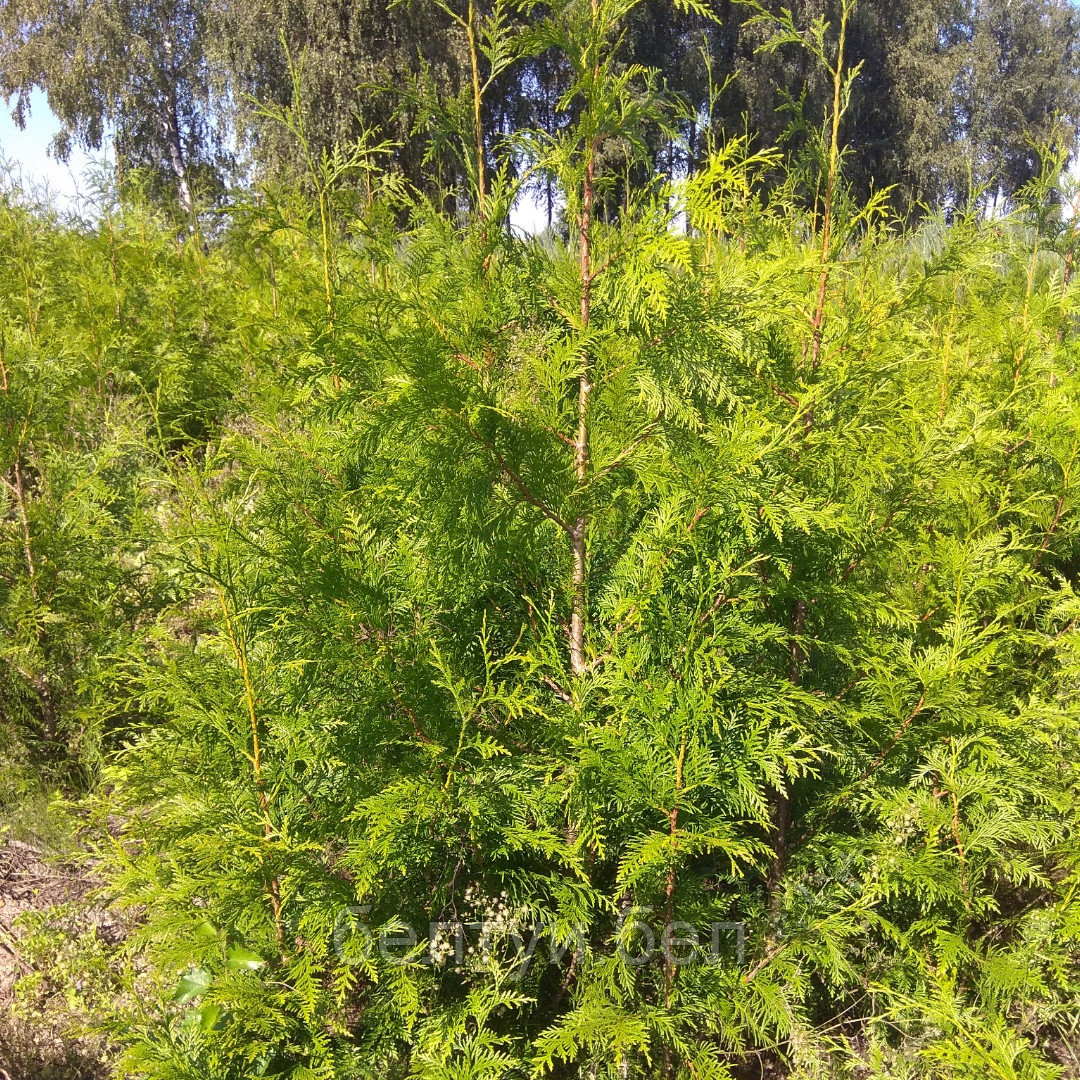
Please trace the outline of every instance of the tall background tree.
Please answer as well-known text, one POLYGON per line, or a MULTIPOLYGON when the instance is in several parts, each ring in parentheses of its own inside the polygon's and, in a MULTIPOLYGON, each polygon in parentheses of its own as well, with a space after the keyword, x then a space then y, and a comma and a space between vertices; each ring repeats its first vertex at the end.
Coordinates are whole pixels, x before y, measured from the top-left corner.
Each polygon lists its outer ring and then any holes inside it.
POLYGON ((410 105, 418 79, 427 78, 431 91, 442 96, 457 92, 467 60, 466 45, 447 15, 432 4, 392 4, 384 0, 344 0, 329 4, 311 0, 275 0, 266 7, 257 7, 238 0, 226 0, 214 14, 222 67, 229 72, 234 124, 249 146, 263 176, 282 178, 295 174, 300 166, 293 141, 279 125, 266 121, 254 103, 270 103, 303 111, 306 131, 316 154, 343 146, 370 128, 394 143, 399 166, 406 175, 419 180, 424 149, 422 140, 412 138, 418 112, 410 105), (294 86, 289 61, 301 72, 300 82, 294 86))
MULTIPOLYGON (((490 4, 391 3, 386 0, 277 0, 261 8, 236 0, 75 0, 11 0, 0 9, 0 87, 22 122, 32 88, 42 87, 64 127, 55 148, 61 157, 73 141, 97 149, 111 133, 124 167, 144 166, 162 195, 171 194, 186 212, 197 188, 208 195, 236 176, 232 151, 241 151, 244 178, 283 178, 303 170, 297 145, 278 125, 267 123, 256 102, 300 110, 315 155, 347 145, 366 129, 391 142, 398 170, 416 184, 462 187, 460 163, 434 149, 424 122, 467 87, 472 77, 468 25, 477 30, 490 4), (290 60, 303 70, 298 84, 291 79, 290 60)), ((1037 146, 1074 146, 1080 114, 1080 27, 1066 0, 862 0, 849 22, 845 61, 861 68, 844 125, 848 180, 857 198, 890 186, 897 210, 962 202, 976 190, 1007 197, 1039 173, 1037 146)), ((668 94, 682 102, 681 137, 644 128, 652 159, 636 168, 676 176, 699 165, 708 142, 747 132, 761 147, 783 142, 791 154, 804 147, 806 130, 822 124, 832 89, 796 42, 763 54, 766 37, 757 6, 716 0, 707 10, 678 11, 650 1, 628 18, 619 50, 620 62, 655 68, 668 94)), ((553 134, 572 117, 557 107, 570 78, 564 62, 549 50, 494 78, 481 104, 485 151, 490 154, 500 133, 531 122, 553 134)), ((834 41, 839 13, 837 0, 802 0, 790 6, 796 25, 826 19, 834 41)), ((541 17, 542 8, 506 9, 504 16, 523 25, 541 17)), ((597 168, 619 170, 626 158, 611 147, 597 168)), ((609 186, 600 213, 619 206, 617 183, 609 186)), ((479 53, 481 78, 491 76, 491 59, 479 53)))
POLYGON ((190 214, 196 190, 218 188, 229 161, 225 139, 226 118, 216 111, 215 87, 220 86, 207 49, 208 5, 202 0, 79 0, 61 5, 50 0, 11 0, 0 7, 0 92, 14 102, 14 115, 19 124, 24 123, 31 90, 41 88, 63 127, 52 148, 57 155, 65 158, 73 142, 95 151, 109 138, 114 142, 119 168, 144 167, 153 184, 176 199, 182 211, 190 214))
MULTIPOLYGON (((871 190, 894 187, 893 203, 902 210, 960 202, 984 187, 1007 197, 1038 175, 1041 164, 1036 146, 1075 146, 1080 115, 1080 30, 1072 5, 1054 0, 866 0, 856 6, 849 24, 845 51, 847 65, 860 68, 842 130, 847 152, 846 172, 853 189, 865 199, 871 190)), ((776 144, 792 126, 821 124, 832 90, 796 42, 764 55, 759 49, 768 33, 743 5, 728 5, 716 26, 704 29, 715 62, 715 81, 731 80, 714 109, 714 121, 727 136, 749 131, 763 145, 776 144)), ((832 0, 806 0, 790 5, 796 25, 808 25, 816 18, 826 18, 835 41, 840 5, 832 0)), ((705 103, 700 97, 694 103, 699 112, 705 103)))

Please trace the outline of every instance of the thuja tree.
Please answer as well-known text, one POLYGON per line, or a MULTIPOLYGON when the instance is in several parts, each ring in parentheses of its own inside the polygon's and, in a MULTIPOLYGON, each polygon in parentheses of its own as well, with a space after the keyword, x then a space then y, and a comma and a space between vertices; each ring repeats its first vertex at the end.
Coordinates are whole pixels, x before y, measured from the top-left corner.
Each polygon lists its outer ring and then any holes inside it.
MULTIPOLYGON (((667 122, 650 72, 614 64, 625 0, 572 1, 549 12, 532 47, 560 50, 574 79, 562 106, 579 118, 556 138, 521 132, 504 151, 553 176, 567 198, 566 234, 522 240, 504 222, 515 191, 496 173, 466 222, 414 203, 404 237, 378 209, 358 216, 325 281, 332 326, 274 335, 293 351, 301 392, 195 454, 169 456, 169 541, 194 636, 161 625, 154 662, 130 668, 154 722, 114 769, 104 806, 128 822, 112 849, 114 893, 145 917, 135 941, 144 1011, 115 1018, 135 1076, 728 1076, 783 1067, 798 1075, 1057 1076, 1069 1053, 1069 1004, 1075 996, 1076 536, 1073 473, 1078 442, 1070 235, 1053 221, 1051 177, 1034 186, 1015 219, 988 225, 965 215, 906 234, 846 202, 835 121, 823 129, 819 213, 803 216, 775 156, 729 142, 688 185, 631 191, 616 226, 596 220, 597 198, 635 162, 642 126, 667 122)), ((849 84, 820 27, 820 48, 841 110, 849 84)))
POLYGON ((129 703, 115 684, 109 658, 138 650, 144 627, 176 598, 150 549, 161 513, 156 444, 162 438, 171 449, 198 443, 219 424, 242 364, 243 320, 225 299, 219 259, 208 257, 194 239, 179 239, 161 219, 134 202, 122 208, 105 196, 93 224, 63 217, 14 188, 0 192, 0 774, 0 806, 6 812, 27 791, 58 785, 70 792, 92 786, 111 732, 114 742, 129 718, 129 703), (230 325, 242 348, 220 345, 230 325))

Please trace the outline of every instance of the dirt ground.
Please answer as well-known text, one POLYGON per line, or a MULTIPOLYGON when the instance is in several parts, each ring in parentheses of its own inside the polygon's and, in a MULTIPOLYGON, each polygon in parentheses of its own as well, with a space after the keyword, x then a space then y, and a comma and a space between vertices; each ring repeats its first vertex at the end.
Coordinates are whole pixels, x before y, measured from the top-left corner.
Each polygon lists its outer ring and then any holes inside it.
POLYGON ((113 918, 89 899, 98 882, 84 867, 47 857, 31 844, 9 838, 0 848, 0 1080, 102 1080, 110 1074, 102 1058, 107 1056, 105 1043, 100 1037, 76 1033, 86 1018, 67 1008, 62 989, 51 982, 52 975, 43 981, 21 945, 22 932, 16 921, 27 913, 52 911, 63 905, 76 914, 66 917, 69 930, 74 918, 77 932, 111 936, 119 930, 113 918), (16 1000, 16 983, 25 978, 35 988, 30 1001, 16 1000))

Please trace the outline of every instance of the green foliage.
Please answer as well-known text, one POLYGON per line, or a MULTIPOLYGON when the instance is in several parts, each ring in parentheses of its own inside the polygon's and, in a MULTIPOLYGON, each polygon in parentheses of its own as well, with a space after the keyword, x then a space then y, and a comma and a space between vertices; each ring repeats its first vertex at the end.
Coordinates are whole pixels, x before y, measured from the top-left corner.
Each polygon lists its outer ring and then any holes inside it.
MULTIPOLYGON (((292 182, 309 174, 309 163, 363 139, 390 145, 395 172, 432 198, 484 187, 484 171, 518 165, 504 155, 506 134, 533 124, 555 139, 566 122, 560 104, 575 77, 560 50, 523 48, 547 20, 547 5, 499 0, 450 3, 425 0, 275 0, 254 6, 242 0, 68 0, 7 0, 0 12, 0 90, 21 127, 36 89, 63 124, 54 149, 63 158, 75 143, 95 150, 112 140, 119 170, 189 218, 194 205, 220 205, 230 184, 292 182), (267 116, 266 106, 303 118, 307 150, 267 116), (299 81, 292 60, 304 57, 299 81)), ((621 68, 654 70, 671 99, 682 103, 674 140, 667 125, 643 125, 634 135, 649 151, 627 174, 627 158, 613 142, 602 164, 611 172, 603 216, 615 217, 627 191, 658 172, 673 180, 701 167, 717 144, 749 134, 760 148, 780 143, 793 107, 812 133, 832 112, 833 87, 825 72, 807 61, 806 45, 832 53, 846 9, 848 70, 859 69, 844 127, 849 181, 861 200, 886 189, 894 206, 909 216, 978 199, 1009 198, 1040 173, 1048 150, 1077 150, 1080 28, 1073 6, 1060 0, 865 0, 857 6, 834 0, 758 4, 716 0, 677 6, 651 0, 629 7, 620 30, 617 60, 621 68), (789 21, 791 32, 778 42, 757 16, 789 21)), ((540 187, 554 216, 555 187, 540 187)))
POLYGON ((93 229, 23 204, 14 191, 0 202, 0 473, 4 524, 0 536, 0 666, 0 749, 5 765, 0 801, 7 803, 26 787, 58 781, 84 789, 100 766, 103 739, 131 718, 124 692, 114 684, 112 661, 139 648, 147 626, 178 597, 167 573, 162 574, 153 550, 164 510, 156 480, 161 467, 155 442, 177 447, 205 438, 220 422, 242 368, 241 320, 227 302, 225 266, 192 241, 177 241, 154 215, 139 206, 106 206, 93 229))
MULTIPOLYGON (((1079 648, 1075 239, 1050 168, 1025 189, 1012 216, 988 221, 969 211, 906 229, 844 189, 837 132, 850 87, 820 25, 813 39, 832 80, 834 111, 793 178, 777 153, 726 142, 696 176, 625 191, 617 223, 593 212, 613 180, 596 164, 620 155, 632 177, 651 153, 642 127, 679 128, 652 72, 618 62, 630 3, 573 0, 547 13, 520 55, 559 49, 571 75, 558 134, 524 130, 511 140, 522 167, 550 177, 566 198, 568 234, 521 237, 504 225, 514 181, 472 162, 474 215, 452 214, 375 176, 371 148, 310 160, 317 205, 283 189, 239 210, 205 246, 135 208, 110 208, 95 226, 66 227, 9 202, 3 224, 7 395, 4 650, 7 729, 20 755, 65 738, 68 760, 93 765, 103 724, 121 728, 94 801, 109 895, 135 927, 104 964, 123 1005, 99 1021, 122 1046, 121 1072, 136 1077, 731 1077, 756 1060, 793 1076, 1054 1078, 1075 1067, 1079 648), (64 690, 51 735, 38 676, 64 690), (457 922, 475 927, 457 955, 452 937, 457 922), (807 213, 807 185, 825 204, 807 213)), ((467 166, 477 119, 464 98, 441 115, 467 166)))
POLYGON ((31 90, 42 89, 62 126, 51 149, 65 161, 73 143, 99 151, 108 135, 115 148, 119 170, 139 169, 166 203, 177 203, 185 217, 191 214, 195 194, 209 200, 220 194, 222 172, 231 164, 224 127, 214 112, 225 90, 220 65, 214 64, 215 37, 209 5, 195 0, 164 0, 146 5, 114 0, 57 5, 36 0, 12 0, 0 10, 0 94, 16 103, 12 114, 21 127, 26 123, 31 90))

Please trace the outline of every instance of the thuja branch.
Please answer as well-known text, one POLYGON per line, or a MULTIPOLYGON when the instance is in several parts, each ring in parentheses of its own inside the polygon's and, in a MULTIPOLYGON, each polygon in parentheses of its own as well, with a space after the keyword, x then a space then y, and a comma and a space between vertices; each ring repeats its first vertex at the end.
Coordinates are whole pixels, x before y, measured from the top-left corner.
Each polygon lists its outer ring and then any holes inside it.
MULTIPOLYGON (((584 644, 587 595, 586 515, 580 508, 570 531, 572 562, 571 588, 572 592, 569 637, 569 652, 571 671, 576 675, 583 675, 587 669, 584 644)), ((583 341, 587 336, 591 315, 591 290, 593 279, 592 255, 591 251, 596 143, 595 133, 588 131, 585 138, 579 225, 579 259, 581 292, 580 311, 580 325, 583 341)), ((582 367, 578 382, 577 427, 575 442, 574 472, 579 500, 588 479, 590 455, 589 450, 589 411, 593 389, 590 352, 585 346, 582 357, 582 367)), ((597 49, 592 72, 592 88, 597 89, 600 76, 599 44, 594 43, 592 48, 597 49)), ((591 14, 594 33, 599 19, 598 0, 591 0, 591 14)))
POLYGON ((645 442, 655 434, 657 424, 654 422, 649 425, 640 433, 610 461, 606 463, 596 471, 594 479, 598 479, 607 475, 624 464, 636 448, 645 442))
MULTIPOLYGON (((244 696, 251 732, 251 762, 264 828, 264 838, 269 842, 274 832, 269 810, 269 802, 262 768, 261 749, 255 692, 244 643, 236 630, 224 589, 218 579, 212 578, 214 587, 222 613, 227 636, 239 668, 244 689, 244 696)), ((276 936, 279 944, 283 943, 284 933, 281 912, 280 886, 276 875, 271 874, 268 878, 266 885, 274 920, 276 936)))
POLYGON ((836 187, 839 172, 840 152, 839 134, 842 115, 845 77, 844 62, 847 22, 852 8, 847 0, 842 4, 835 66, 831 70, 833 95, 832 100, 830 140, 823 214, 819 275, 816 301, 812 321, 811 367, 814 371, 819 367, 825 307, 828 286, 831 234, 836 187))
POLYGON ((913 710, 902 722, 890 741, 880 752, 855 783, 851 784, 839 797, 820 822, 802 834, 791 848, 797 847, 818 833, 852 797, 857 789, 881 767, 900 741, 914 719, 923 711, 925 704, 925 691, 919 698, 913 710))
POLYGON ((1033 568, 1037 568, 1050 543, 1063 515, 1065 501, 1069 491, 1071 471, 1075 463, 1080 446, 1080 439, 1074 439, 1071 454, 1068 462, 1063 469, 1063 485, 1062 490, 1057 500, 1054 515, 1044 535, 1037 553, 1033 561, 1033 568))
POLYGON ((530 491, 520 476, 509 464, 492 443, 477 432, 470 424, 466 423, 466 427, 470 435, 484 446, 496 461, 501 471, 526 501, 541 511, 544 515, 568 534, 572 536, 572 527, 549 505, 530 491))

